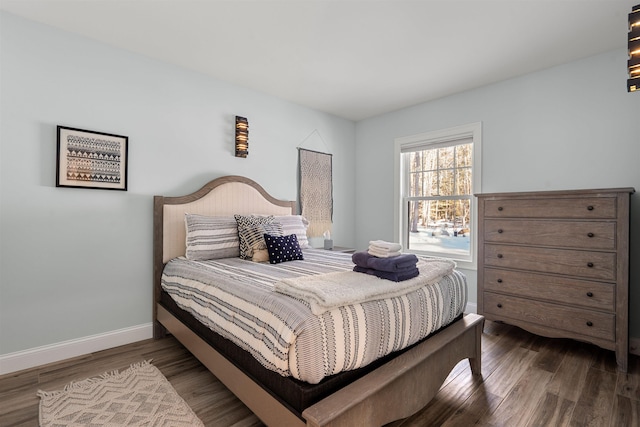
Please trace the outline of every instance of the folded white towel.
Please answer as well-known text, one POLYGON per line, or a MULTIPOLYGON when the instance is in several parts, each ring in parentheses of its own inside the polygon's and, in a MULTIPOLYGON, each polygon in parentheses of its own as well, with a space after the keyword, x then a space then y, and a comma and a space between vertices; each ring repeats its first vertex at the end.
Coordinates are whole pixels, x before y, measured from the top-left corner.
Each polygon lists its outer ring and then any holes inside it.
POLYGON ((381 240, 374 240, 376 241, 371 241, 369 242, 370 248, 373 247, 384 251, 385 250, 389 252, 398 252, 402 250, 402 245, 398 243, 389 242, 381 240))
POLYGON ((382 250, 380 250, 377 248, 370 246, 368 250, 368 253, 373 256, 380 258, 388 258, 398 256, 402 253, 398 251, 391 252, 382 250))

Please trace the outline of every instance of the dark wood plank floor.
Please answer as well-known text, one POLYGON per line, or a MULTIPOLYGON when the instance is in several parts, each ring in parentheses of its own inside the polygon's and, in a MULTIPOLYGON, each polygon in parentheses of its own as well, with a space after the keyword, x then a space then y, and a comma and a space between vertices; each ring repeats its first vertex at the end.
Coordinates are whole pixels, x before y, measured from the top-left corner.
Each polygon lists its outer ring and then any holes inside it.
MULTIPOLYGON (((409 418, 392 423, 388 427, 457 426, 640 426, 640 358, 631 355, 629 374, 617 373, 614 353, 591 345, 563 339, 550 339, 533 335, 518 328, 494 322, 487 322, 483 336, 483 381, 473 380, 466 360, 455 367, 432 402, 420 412, 409 418)), ((148 340, 0 377, 0 426, 38 426, 38 389, 49 391, 60 389, 69 382, 99 375, 106 371, 123 370, 133 363, 153 359, 152 363, 159 368, 207 426, 262 426, 261 422, 174 339, 170 337, 158 341, 148 340)))

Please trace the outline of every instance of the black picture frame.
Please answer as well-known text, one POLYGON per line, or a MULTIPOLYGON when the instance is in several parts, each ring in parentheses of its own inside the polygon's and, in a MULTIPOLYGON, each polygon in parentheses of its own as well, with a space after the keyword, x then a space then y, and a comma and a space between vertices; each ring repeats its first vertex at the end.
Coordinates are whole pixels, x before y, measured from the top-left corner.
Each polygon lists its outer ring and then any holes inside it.
POLYGON ((128 175, 128 137, 119 135, 57 125, 57 134, 56 187, 68 187, 127 191, 128 175))

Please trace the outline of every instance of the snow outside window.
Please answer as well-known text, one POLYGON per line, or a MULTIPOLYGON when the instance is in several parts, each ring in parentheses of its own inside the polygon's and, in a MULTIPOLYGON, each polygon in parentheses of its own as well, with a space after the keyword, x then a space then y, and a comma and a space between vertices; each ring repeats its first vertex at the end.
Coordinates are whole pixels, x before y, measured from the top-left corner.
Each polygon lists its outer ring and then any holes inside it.
POLYGON ((396 163, 396 191, 397 211, 395 216, 398 239, 406 252, 451 258, 457 261, 460 267, 475 268, 476 226, 476 212, 474 193, 480 192, 480 155, 481 123, 476 123, 464 126, 395 139, 396 163))

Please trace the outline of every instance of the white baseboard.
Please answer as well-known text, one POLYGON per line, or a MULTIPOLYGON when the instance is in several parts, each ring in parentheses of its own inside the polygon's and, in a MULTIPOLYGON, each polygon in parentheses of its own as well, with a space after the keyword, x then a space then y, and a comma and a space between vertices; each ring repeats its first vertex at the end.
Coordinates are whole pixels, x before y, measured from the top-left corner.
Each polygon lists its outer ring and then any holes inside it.
MULTIPOLYGON (((151 338, 153 337, 153 324, 149 323, 105 333, 67 341, 0 356, 0 375, 6 374, 87 354, 151 338)), ((640 356, 640 338, 630 338, 629 353, 640 356)), ((467 303, 464 313, 477 313, 477 303, 467 303)))
POLYGON ((7 354, 0 356, 0 375, 59 361, 139 341, 153 337, 153 323, 140 325, 81 338, 7 354))
POLYGON ((465 308, 464 313, 477 313, 477 305, 476 303, 468 302, 465 308))

